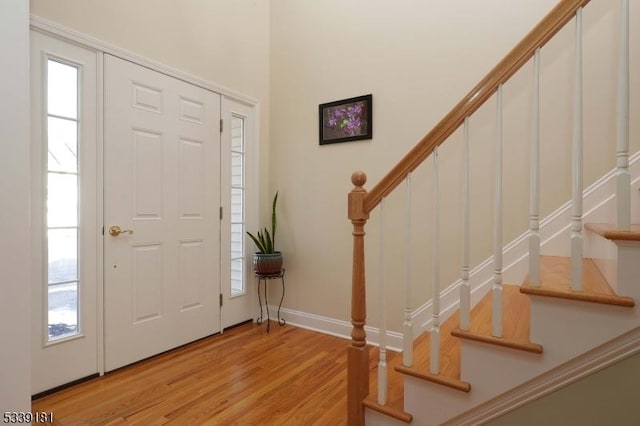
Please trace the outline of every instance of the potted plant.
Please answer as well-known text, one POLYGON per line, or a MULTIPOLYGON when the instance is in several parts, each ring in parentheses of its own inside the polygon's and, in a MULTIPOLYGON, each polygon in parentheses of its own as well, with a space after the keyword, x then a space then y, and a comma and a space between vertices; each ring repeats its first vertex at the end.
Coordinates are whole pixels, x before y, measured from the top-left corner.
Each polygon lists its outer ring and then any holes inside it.
POLYGON ((266 227, 258 231, 256 235, 250 232, 246 232, 257 246, 258 250, 254 255, 253 267, 256 274, 261 275, 274 275, 279 273, 282 268, 282 256, 281 252, 275 250, 275 240, 277 225, 277 220, 276 209, 278 197, 278 192, 276 192, 272 204, 271 233, 266 227))

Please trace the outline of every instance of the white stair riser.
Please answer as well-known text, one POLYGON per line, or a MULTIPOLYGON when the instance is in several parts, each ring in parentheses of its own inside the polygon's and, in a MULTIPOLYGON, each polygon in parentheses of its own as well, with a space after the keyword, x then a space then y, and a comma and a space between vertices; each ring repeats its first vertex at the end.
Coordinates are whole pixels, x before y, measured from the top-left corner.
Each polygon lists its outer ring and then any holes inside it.
MULTIPOLYGON (((617 295, 631 296, 633 289, 618 289, 619 274, 631 278, 640 276, 638 261, 640 257, 640 243, 619 242, 606 239, 591 231, 586 231, 585 236, 585 257, 593 259, 596 265, 617 295), (618 245, 624 245, 624 253, 618 262, 618 245)), ((589 218, 589 222, 596 223, 609 223, 616 215, 615 198, 611 198, 594 212, 593 216, 589 218)), ((632 223, 640 223, 640 178, 636 178, 632 184, 632 198, 631 202, 632 212, 632 223)), ((623 281, 633 283, 633 280, 623 281)))
POLYGON ((613 242, 604 238, 592 231, 585 232, 585 256, 592 259, 608 283, 615 292, 620 295, 624 294, 619 293, 617 284, 618 280, 617 276, 618 268, 618 264, 617 260, 618 252, 616 244, 613 242))
POLYGON ((380 413, 374 410, 366 409, 365 412, 365 424, 368 426, 406 426, 406 423, 386 415, 380 413))
POLYGON ((499 395, 550 368, 545 362, 543 355, 462 339, 461 344, 461 379, 472 384, 473 392, 481 394, 484 401, 499 395))
POLYGON ((414 424, 421 425, 438 425, 455 416, 485 401, 477 397, 473 388, 469 393, 462 392, 451 388, 409 376, 405 376, 404 381, 405 411, 411 413, 414 419, 414 424))
POLYGON ((640 242, 624 242, 616 241, 617 249, 617 291, 619 295, 629 296, 635 300, 637 304, 640 304, 640 242))
POLYGON ((545 363, 552 367, 568 360, 584 352, 594 348, 640 325, 640 312, 638 308, 621 307, 571 300, 537 296, 531 296, 531 315, 530 340, 543 345, 545 363))
POLYGON ((600 236, 593 232, 588 232, 586 240, 586 249, 588 256, 593 259, 596 265, 609 284, 616 293, 621 296, 628 296, 638 300, 637 298, 640 294, 640 242, 616 241, 610 241, 600 236))

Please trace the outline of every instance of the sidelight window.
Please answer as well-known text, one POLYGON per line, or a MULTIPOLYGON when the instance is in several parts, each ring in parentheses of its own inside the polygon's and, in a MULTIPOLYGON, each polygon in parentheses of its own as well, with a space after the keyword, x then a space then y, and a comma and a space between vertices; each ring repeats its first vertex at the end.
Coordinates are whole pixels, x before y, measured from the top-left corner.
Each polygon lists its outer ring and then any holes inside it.
POLYGON ((245 230, 245 216, 244 212, 245 202, 245 119, 240 117, 233 116, 231 120, 231 296, 245 293, 245 269, 246 265, 244 252, 245 230))
POLYGON ((75 66, 52 59, 47 60, 46 121, 47 170, 46 177, 46 243, 47 274, 48 340, 51 341, 79 334, 78 314, 79 310, 78 298, 80 281, 78 256, 79 250, 79 208, 78 199, 80 178, 78 157, 79 127, 78 106, 79 69, 75 66))

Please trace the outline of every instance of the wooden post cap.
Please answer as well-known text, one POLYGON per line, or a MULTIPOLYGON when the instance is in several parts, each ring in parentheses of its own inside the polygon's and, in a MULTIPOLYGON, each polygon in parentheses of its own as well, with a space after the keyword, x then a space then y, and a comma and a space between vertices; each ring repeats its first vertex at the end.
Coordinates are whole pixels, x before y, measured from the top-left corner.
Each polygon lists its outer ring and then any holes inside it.
POLYGON ((356 171, 351 175, 351 180, 354 186, 358 188, 362 188, 366 183, 367 178, 365 173, 361 171, 356 171))

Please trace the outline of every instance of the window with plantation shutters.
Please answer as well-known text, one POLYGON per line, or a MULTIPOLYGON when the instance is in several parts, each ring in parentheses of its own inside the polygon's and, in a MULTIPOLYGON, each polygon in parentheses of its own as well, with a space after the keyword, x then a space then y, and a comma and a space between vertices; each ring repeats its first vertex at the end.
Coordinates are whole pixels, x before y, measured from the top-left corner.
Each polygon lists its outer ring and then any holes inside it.
POLYGON ((245 269, 246 265, 244 253, 245 217, 244 213, 245 199, 245 118, 233 116, 231 122, 231 219, 231 295, 237 295, 245 292, 245 269))

